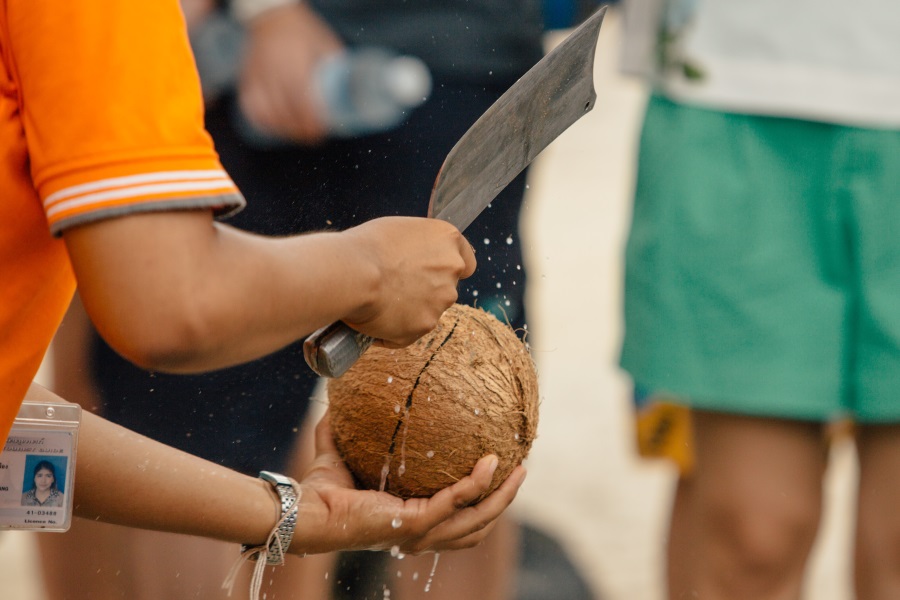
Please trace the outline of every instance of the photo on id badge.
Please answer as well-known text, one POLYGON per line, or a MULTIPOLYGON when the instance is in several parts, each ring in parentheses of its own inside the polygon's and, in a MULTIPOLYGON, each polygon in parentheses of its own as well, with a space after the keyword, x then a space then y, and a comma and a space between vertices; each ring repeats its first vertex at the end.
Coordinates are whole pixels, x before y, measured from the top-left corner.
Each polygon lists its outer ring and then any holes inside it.
POLYGON ((74 462, 72 433, 63 431, 40 431, 26 429, 18 432, 14 429, 0 455, 0 530, 5 528, 53 531, 64 531, 68 528, 71 517, 71 493, 74 462))
POLYGON ((23 492, 21 499, 21 506, 32 506, 63 507, 63 489, 65 491, 66 459, 58 457, 47 457, 39 455, 26 455, 25 462, 25 474, 22 486, 23 492))

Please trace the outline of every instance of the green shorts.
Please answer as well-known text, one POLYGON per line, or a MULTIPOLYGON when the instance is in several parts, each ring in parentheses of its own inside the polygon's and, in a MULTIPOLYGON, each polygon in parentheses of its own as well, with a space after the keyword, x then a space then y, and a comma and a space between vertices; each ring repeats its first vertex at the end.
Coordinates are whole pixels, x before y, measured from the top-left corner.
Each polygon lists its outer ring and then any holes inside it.
POLYGON ((641 141, 632 225, 626 249, 625 328, 622 364, 642 390, 678 397, 695 408, 744 414, 821 421, 848 415, 860 422, 900 422, 900 132, 856 128, 789 119, 730 114, 679 105, 657 96, 649 100, 641 141))

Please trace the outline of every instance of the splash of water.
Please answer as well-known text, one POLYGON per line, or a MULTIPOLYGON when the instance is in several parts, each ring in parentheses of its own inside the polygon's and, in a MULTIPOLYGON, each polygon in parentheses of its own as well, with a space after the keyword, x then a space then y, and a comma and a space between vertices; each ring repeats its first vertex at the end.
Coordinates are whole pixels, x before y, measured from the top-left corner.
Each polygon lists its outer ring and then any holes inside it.
POLYGON ((427 594, 430 590, 436 570, 440 555, 439 553, 435 553, 434 559, 431 570, 428 577, 424 590, 427 594))
POLYGON ((381 477, 379 489, 381 492, 385 491, 387 479, 389 472, 391 457, 389 453, 385 458, 385 461, 381 473, 381 477))

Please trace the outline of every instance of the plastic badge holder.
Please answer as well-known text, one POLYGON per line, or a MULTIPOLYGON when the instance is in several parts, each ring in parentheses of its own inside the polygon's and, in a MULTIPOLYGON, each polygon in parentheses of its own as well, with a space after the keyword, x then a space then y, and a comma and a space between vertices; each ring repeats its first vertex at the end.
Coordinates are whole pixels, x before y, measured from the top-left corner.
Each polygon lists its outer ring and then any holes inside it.
POLYGON ((76 404, 48 401, 37 401, 25 399, 20 409, 4 448, 0 454, 0 529, 12 529, 63 532, 69 529, 72 514, 77 440, 82 408, 76 404), (53 477, 57 492, 40 502, 32 490, 37 491, 36 476, 39 472, 46 483, 48 471, 53 477))

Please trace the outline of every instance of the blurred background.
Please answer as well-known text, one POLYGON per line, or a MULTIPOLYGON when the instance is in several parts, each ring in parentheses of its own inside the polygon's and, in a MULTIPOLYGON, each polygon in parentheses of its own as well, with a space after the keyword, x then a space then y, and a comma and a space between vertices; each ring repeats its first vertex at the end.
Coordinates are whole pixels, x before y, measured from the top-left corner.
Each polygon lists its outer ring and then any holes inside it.
MULTIPOLYGON (((620 340, 621 254, 628 222, 635 147, 646 92, 640 83, 617 74, 620 18, 614 6, 601 31, 595 68, 598 99, 595 110, 573 126, 539 156, 531 171, 526 198, 523 235, 529 270, 530 341, 539 372, 542 402, 538 437, 528 460, 529 478, 512 509, 518 517, 555 536, 565 547, 599 600, 660 600, 665 519, 674 473, 667 464, 637 460, 633 450, 630 382, 616 365, 620 340)), ((808 574, 807 599, 844 600, 851 597, 847 556, 853 502, 850 492, 856 477, 852 445, 836 444, 827 478, 825 521, 808 574)), ((33 535, 50 535, 5 532, 0 533, 0 597, 22 600, 48 600, 41 589, 33 535)), ((548 35, 548 49, 565 36, 565 30, 548 35)))

